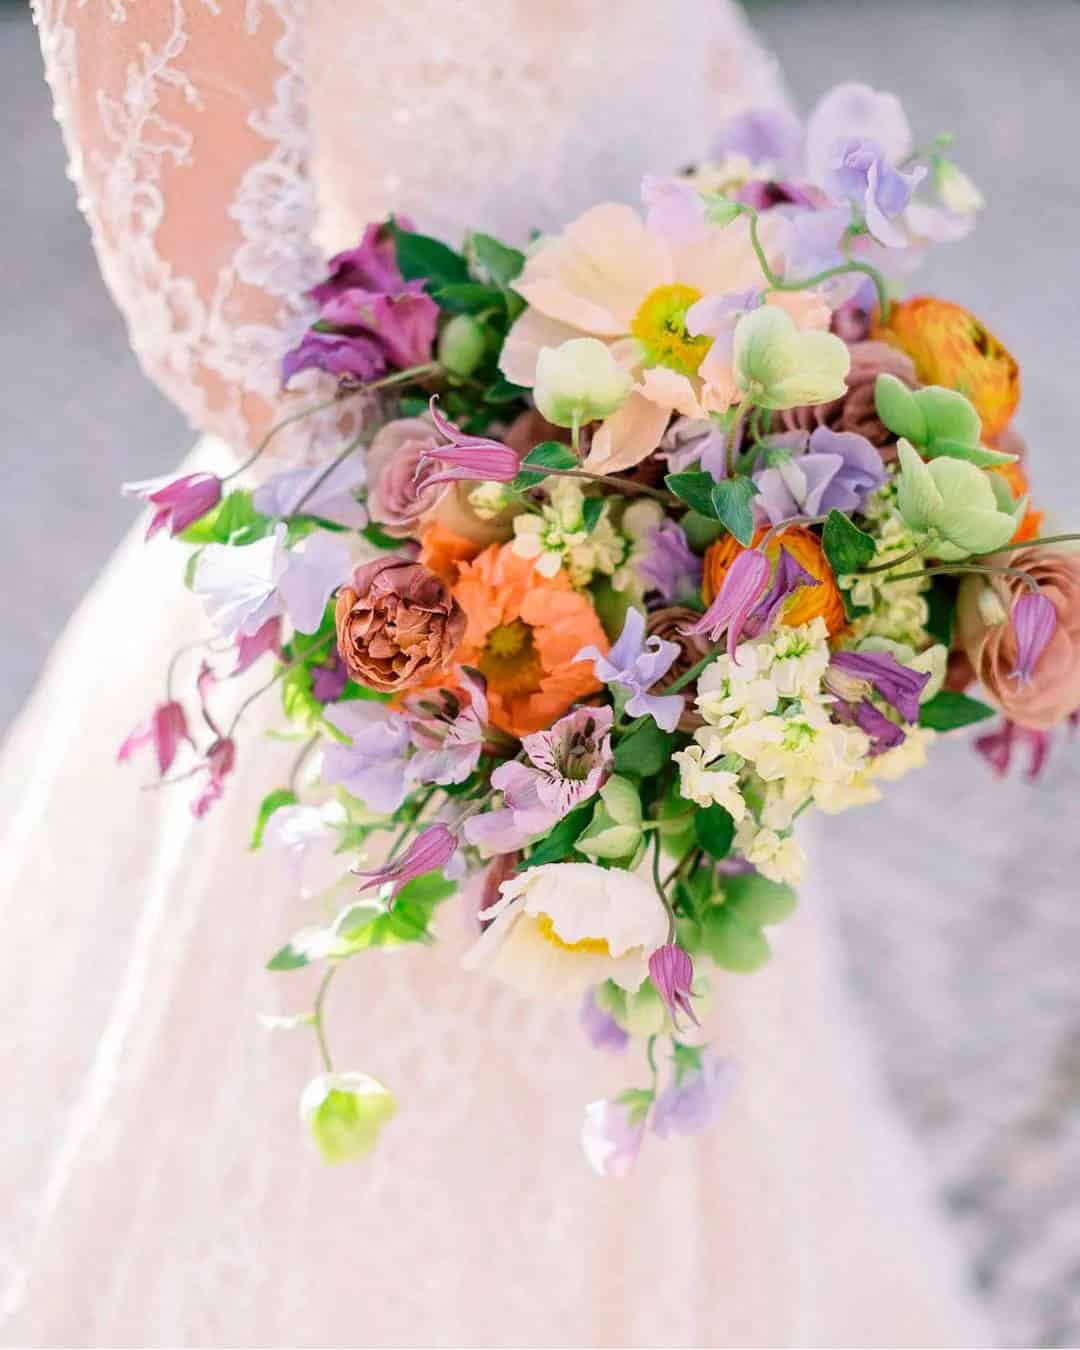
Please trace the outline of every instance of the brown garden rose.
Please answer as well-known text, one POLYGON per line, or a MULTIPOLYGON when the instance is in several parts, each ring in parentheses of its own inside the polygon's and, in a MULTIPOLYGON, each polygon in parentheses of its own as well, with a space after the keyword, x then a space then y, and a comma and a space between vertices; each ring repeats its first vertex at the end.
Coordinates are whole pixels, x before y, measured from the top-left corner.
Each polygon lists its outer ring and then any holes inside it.
MULTIPOLYGON (((708 652, 710 646, 703 637, 684 634, 681 630, 694 624, 701 618, 700 614, 684 606, 670 606, 655 611, 647 618, 646 635, 650 637, 655 635, 664 641, 676 643, 681 649, 669 671, 651 688, 650 693, 661 695, 708 652)), ((704 721, 695 709, 693 701, 694 689, 692 685, 685 689, 686 703, 678 724, 679 731, 691 732, 704 725, 704 721)))
POLYGON ((447 668, 464 634, 467 618, 442 580, 422 565, 397 557, 382 558, 357 568, 349 585, 342 587, 337 598, 335 616, 339 652, 351 678, 364 685, 385 692, 396 692, 427 682, 447 668))
POLYGON ((784 429, 813 431, 817 426, 824 425, 837 432, 853 432, 863 435, 878 449, 883 460, 888 463, 896 458, 896 438, 877 417, 874 388, 879 373, 891 374, 910 387, 917 387, 914 362, 906 354, 881 341, 862 341, 850 345, 851 366, 847 378, 847 392, 839 399, 819 405, 799 407, 780 413, 780 423, 784 429))
POLYGON ((1080 555, 1034 547, 988 559, 988 565, 1008 566, 1030 574, 1053 605, 1057 616, 1057 628, 1035 665, 1030 682, 1025 684, 1012 676, 1017 654, 1016 638, 1009 617, 1014 602, 1024 591, 1021 578, 1000 574, 966 576, 959 590, 957 609, 957 637, 990 701, 1012 720, 1024 726, 1048 730, 1080 705, 1080 555))
POLYGON ((428 484, 427 479, 439 472, 439 465, 430 461, 417 472, 421 455, 441 441, 433 423, 425 417, 394 420, 383 426, 374 437, 368 451, 368 507, 372 518, 387 533, 396 537, 415 535, 421 522, 434 511, 448 491, 449 483, 428 484))

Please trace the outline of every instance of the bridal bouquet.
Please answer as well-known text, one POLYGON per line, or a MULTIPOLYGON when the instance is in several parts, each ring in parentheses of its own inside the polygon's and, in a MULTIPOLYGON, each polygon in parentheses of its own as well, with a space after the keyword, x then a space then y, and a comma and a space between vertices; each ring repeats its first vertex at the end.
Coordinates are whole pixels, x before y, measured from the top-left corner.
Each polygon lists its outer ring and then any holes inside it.
POLYGON ((606 1049, 644 1043, 643 1076, 620 1097, 588 1106, 582 1142, 597 1171, 624 1174, 648 1130, 663 1137, 703 1129, 718 1112, 734 1072, 699 1030, 710 987, 769 960, 768 930, 790 914, 804 861, 795 823, 811 807, 831 814, 877 799, 884 784, 923 764, 935 735, 1003 715, 974 745, 1001 772, 1021 746, 1038 772, 1054 729, 1080 706, 1080 557, 1049 536, 1029 500, 1024 445, 1010 423, 1020 395, 1017 363, 976 317, 947 299, 896 297, 897 283, 933 242, 963 236, 982 202, 972 183, 946 158, 947 137, 917 150, 896 99, 852 83, 827 94, 803 130, 776 112, 747 112, 722 130, 709 161, 681 177, 645 179, 642 208, 602 203, 522 252, 477 232, 458 251, 396 219, 372 225, 311 292, 315 317, 282 366, 290 414, 262 443, 309 417, 341 438, 315 465, 279 472, 252 491, 205 472, 133 488, 153 506, 150 534, 166 528, 190 548, 186 575, 213 628, 186 707, 172 692, 123 745, 121 759, 148 742, 167 781, 192 780, 199 817, 228 789, 245 708, 273 690, 297 750, 288 780, 268 783, 252 839, 293 864, 320 850, 337 856, 337 883, 319 895, 321 921, 293 935, 269 961, 271 970, 323 969, 312 1012, 275 1023, 312 1027, 325 1069, 303 1094, 302 1113, 328 1161, 365 1155, 396 1106, 389 1090, 367 1074, 335 1071, 326 1033, 330 981, 358 953, 431 939, 436 911, 458 893, 475 933, 463 964, 535 996, 579 1003, 583 1033, 606 1049), (223 721, 220 686, 259 662, 269 676, 223 721))

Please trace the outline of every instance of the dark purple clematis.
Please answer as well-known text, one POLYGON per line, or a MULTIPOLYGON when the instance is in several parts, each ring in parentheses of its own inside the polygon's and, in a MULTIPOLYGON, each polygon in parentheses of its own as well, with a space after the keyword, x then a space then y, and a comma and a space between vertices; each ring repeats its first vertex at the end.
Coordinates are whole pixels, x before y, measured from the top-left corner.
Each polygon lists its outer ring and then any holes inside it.
POLYGON ((649 970, 652 981, 668 1010, 675 1028, 679 1030, 679 1015, 684 1014, 696 1025, 701 1025, 691 1003, 693 976, 693 962, 688 953, 676 944, 668 943, 656 950, 649 959, 649 970))
POLYGON ((360 893, 376 887, 391 885, 390 898, 391 902, 409 881, 445 866, 457 851, 457 841, 445 824, 437 823, 423 830, 400 857, 373 870, 365 871, 354 869, 355 874, 367 879, 360 889, 360 893))
POLYGON ((891 653, 884 651, 841 651, 832 656, 826 682, 829 688, 840 697, 852 702, 874 690, 910 724, 918 722, 920 697, 930 678, 929 673, 915 671, 899 663, 891 653))
POLYGON ((769 632, 778 619, 788 598, 803 587, 821 585, 820 581, 807 571, 788 550, 781 546, 771 584, 768 590, 748 616, 745 627, 746 636, 757 637, 769 632))
POLYGON ((906 738, 906 734, 900 725, 890 719, 866 697, 854 703, 837 698, 832 707, 832 712, 836 721, 857 725, 871 740, 870 755, 875 756, 902 744, 906 738))
POLYGON ((312 695, 322 705, 336 702, 341 696, 348 681, 347 669, 339 654, 335 652, 332 661, 327 665, 317 665, 312 667, 312 695))

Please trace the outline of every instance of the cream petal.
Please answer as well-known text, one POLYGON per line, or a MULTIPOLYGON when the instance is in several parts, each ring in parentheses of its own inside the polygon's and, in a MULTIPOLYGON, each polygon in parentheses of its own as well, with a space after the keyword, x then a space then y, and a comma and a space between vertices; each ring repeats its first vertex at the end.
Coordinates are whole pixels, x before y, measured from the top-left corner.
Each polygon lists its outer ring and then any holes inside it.
POLYGON ((531 388, 535 382, 536 365, 540 349, 545 346, 556 347, 569 340, 581 336, 579 330, 531 309, 526 309, 511 327, 504 343, 499 363, 501 372, 512 383, 531 388))
POLYGON ((642 395, 657 405, 677 412, 689 418, 701 419, 704 413, 690 380, 684 375, 663 366, 653 366, 643 372, 639 388, 642 395))
POLYGON ((666 428, 671 412, 670 408, 662 407, 635 390, 616 413, 602 423, 593 438, 589 454, 584 462, 584 469, 596 473, 611 473, 631 468, 657 448, 666 428))
MULTIPOLYGON (((722 295, 729 292, 764 287, 766 282, 750 241, 748 223, 743 219, 738 219, 726 227, 711 229, 704 241, 678 249, 674 257, 676 279, 681 283, 695 287, 704 295, 722 295)), ((772 220, 767 212, 759 221, 759 236, 770 264, 776 268, 779 262, 780 220, 772 220)))
POLYGON ((617 869, 605 869, 589 863, 549 864, 533 870, 532 881, 522 893, 525 912, 532 915, 545 914, 550 918, 556 933, 567 943, 600 938, 606 941, 615 960, 636 949, 641 949, 650 954, 666 941, 668 923, 666 911, 651 885, 635 873, 617 869))
POLYGON ((701 397, 701 404, 706 413, 723 412, 739 398, 739 392, 730 355, 725 355, 722 343, 714 343, 700 365, 698 374, 704 385, 701 397))

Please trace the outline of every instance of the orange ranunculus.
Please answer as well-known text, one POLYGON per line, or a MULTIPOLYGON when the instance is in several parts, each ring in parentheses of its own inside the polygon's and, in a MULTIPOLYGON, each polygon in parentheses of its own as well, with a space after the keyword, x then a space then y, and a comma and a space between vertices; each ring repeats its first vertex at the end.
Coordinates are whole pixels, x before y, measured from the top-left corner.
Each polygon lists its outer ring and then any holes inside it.
MULTIPOLYGON (((1022 461, 1018 461, 993 467, 991 471, 1000 475, 1007 483, 1014 501, 1019 501, 1030 492, 1030 487, 1022 461)), ((1044 513, 1029 506, 1011 542, 1016 544, 1037 538, 1042 526, 1044 513)))
POLYGON ((548 579, 537 572, 533 561, 521 558, 507 546, 490 545, 473 561, 462 564, 453 595, 467 616, 466 632, 455 658, 460 665, 475 667, 485 676, 491 723, 519 737, 548 727, 573 704, 601 690, 589 661, 574 662, 578 650, 592 644, 606 654, 610 646, 589 599, 574 589, 563 571, 548 579))
MULTIPOLYGON (((801 589, 787 602, 782 615, 783 623, 792 626, 803 625, 818 617, 824 618, 831 638, 846 627, 844 604, 832 571, 825 557, 818 537, 809 529, 799 526, 791 526, 772 539, 766 548, 767 555, 775 562, 781 545, 812 575, 820 581, 820 585, 801 589)), ((714 599, 731 564, 744 548, 730 534, 710 545, 704 561, 703 596, 707 605, 714 599)), ((758 546, 768 530, 763 526, 755 534, 752 546, 758 546)))
POLYGON ((891 306, 888 323, 875 331, 874 336, 902 349, 913 359, 919 381, 957 390, 971 401, 981 417, 985 439, 999 435, 1015 412, 1020 396, 1019 366, 1009 352, 969 311, 953 303, 929 297, 917 297, 891 306))
POLYGON ((435 521, 426 527, 421 535, 420 563, 435 573, 452 587, 458 579, 459 565, 473 560, 482 551, 483 545, 451 530, 439 521, 435 521))

